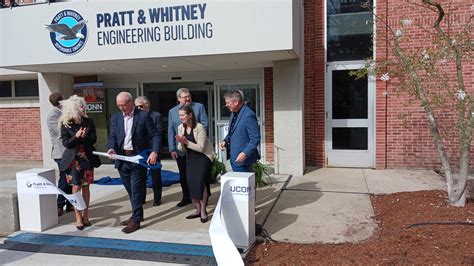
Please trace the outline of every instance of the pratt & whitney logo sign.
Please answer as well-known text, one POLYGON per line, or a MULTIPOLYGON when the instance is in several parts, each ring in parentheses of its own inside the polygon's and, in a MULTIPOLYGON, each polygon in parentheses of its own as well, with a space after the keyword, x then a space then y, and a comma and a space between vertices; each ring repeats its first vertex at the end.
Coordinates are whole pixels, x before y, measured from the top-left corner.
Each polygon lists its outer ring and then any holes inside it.
POLYGON ((46 29, 50 31, 50 38, 53 45, 59 52, 69 55, 73 55, 79 52, 84 46, 87 40, 88 34, 87 22, 80 14, 73 10, 63 10, 55 15, 50 25, 46 25, 46 29))
POLYGON ((27 180, 26 185, 27 188, 42 189, 53 186, 52 184, 49 184, 45 182, 34 182, 28 181, 27 180))

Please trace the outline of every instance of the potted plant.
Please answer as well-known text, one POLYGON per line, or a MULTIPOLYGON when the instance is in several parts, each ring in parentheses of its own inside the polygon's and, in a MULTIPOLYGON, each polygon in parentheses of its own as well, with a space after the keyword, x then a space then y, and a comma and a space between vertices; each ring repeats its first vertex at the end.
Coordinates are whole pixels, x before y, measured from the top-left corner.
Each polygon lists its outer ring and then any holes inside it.
POLYGON ((266 185, 268 184, 267 181, 271 181, 271 178, 268 172, 269 168, 267 165, 259 161, 258 161, 252 165, 252 170, 255 174, 255 179, 257 187, 261 187, 266 185))
POLYGON ((213 162, 212 164, 210 178, 210 182, 213 183, 217 182, 219 177, 227 172, 225 164, 219 160, 220 159, 216 157, 213 162))

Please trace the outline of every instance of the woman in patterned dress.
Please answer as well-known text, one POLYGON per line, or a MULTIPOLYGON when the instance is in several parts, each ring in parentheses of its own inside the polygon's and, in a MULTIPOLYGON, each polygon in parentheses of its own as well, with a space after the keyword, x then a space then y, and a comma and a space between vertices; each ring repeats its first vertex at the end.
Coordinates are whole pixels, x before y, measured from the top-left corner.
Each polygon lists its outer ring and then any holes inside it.
POLYGON ((86 227, 91 226, 88 209, 90 198, 90 194, 89 185, 94 181, 94 170, 91 162, 93 147, 96 141, 96 128, 93 120, 86 115, 86 103, 84 98, 74 95, 68 99, 61 102, 63 110, 63 113, 59 120, 61 131, 62 142, 66 149, 62 157, 60 169, 66 172, 68 184, 72 186, 72 192, 75 193, 81 191, 84 201, 86 205, 86 209, 80 211, 75 208, 76 228, 81 231, 86 227))

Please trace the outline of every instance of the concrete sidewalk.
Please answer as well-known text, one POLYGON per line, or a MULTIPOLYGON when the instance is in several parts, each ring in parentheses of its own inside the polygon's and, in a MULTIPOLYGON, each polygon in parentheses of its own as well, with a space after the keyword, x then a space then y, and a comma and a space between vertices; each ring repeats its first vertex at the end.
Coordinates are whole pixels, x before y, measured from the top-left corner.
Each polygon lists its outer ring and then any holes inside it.
POLYGON ((374 233, 376 226, 373 219, 373 209, 369 194, 386 194, 405 191, 410 191, 440 189, 445 189, 445 182, 441 177, 432 171, 424 170, 384 170, 324 168, 310 171, 303 176, 291 178, 287 185, 282 188, 282 192, 264 225, 269 234, 274 240, 295 243, 329 243, 358 242, 369 238, 374 233))
MULTIPOLYGON (((329 243, 356 242, 369 238, 374 232, 376 226, 372 218, 373 209, 368 195, 418 190, 445 189, 445 184, 442 178, 432 171, 418 170, 377 170, 325 168, 309 171, 303 176, 292 177, 283 175, 274 176, 275 183, 257 190, 256 219, 274 240, 295 243, 329 243)), ((179 183, 163 189, 162 205, 155 207, 151 205, 153 194, 149 188, 145 207, 145 219, 140 230, 130 235, 122 234, 119 223, 129 217, 131 211, 128 197, 122 185, 112 186, 91 185, 91 195, 90 218, 93 226, 82 231, 76 231, 73 212, 60 216, 58 225, 44 232, 50 234, 70 235, 182 243, 202 245, 211 245, 208 232, 210 222, 203 224, 196 220, 186 220, 185 216, 193 212, 194 207, 190 205, 180 208, 176 207, 181 191, 179 183)), ((110 165, 102 165, 95 173, 96 179, 106 176, 118 177, 117 171, 110 165)), ((211 216, 218 200, 220 192, 219 184, 214 184, 211 189, 212 193, 208 210, 211 216)), ((15 174, 9 173, 10 178, 5 177, 5 173, 0 173, 0 186, 14 184, 15 174)), ((174 161, 166 161, 162 163, 166 170, 177 171, 174 161)), ((12 254, 3 252, 0 258, 2 264, 6 254, 12 254)), ((15 264, 15 260, 9 260, 4 262, 15 264)), ((29 163, 22 163, 20 167, 25 167, 29 163)), ((17 264, 23 260, 16 260, 17 264)))

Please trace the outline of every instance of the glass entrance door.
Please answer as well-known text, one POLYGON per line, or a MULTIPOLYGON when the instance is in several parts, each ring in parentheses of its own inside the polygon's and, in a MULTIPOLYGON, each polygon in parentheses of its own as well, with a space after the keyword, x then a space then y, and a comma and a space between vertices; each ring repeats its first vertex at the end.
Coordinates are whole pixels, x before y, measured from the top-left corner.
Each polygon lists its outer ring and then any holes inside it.
POLYGON ((162 135, 163 151, 164 158, 169 158, 168 135, 168 113, 170 109, 177 105, 177 98, 176 93, 179 88, 188 88, 191 94, 193 102, 197 102, 203 104, 207 112, 209 120, 209 138, 213 140, 213 134, 214 124, 212 104, 212 91, 213 85, 212 83, 196 82, 191 82, 187 83, 144 83, 143 86, 144 95, 149 98, 151 106, 150 105, 151 110, 161 113, 165 125, 165 129, 162 135))
POLYGON ((363 64, 329 64, 327 69, 326 114, 326 148, 327 152, 326 157, 326 164, 330 167, 374 167, 374 95, 375 83, 373 78, 363 78, 357 79, 349 74, 350 71, 361 68, 363 64))

